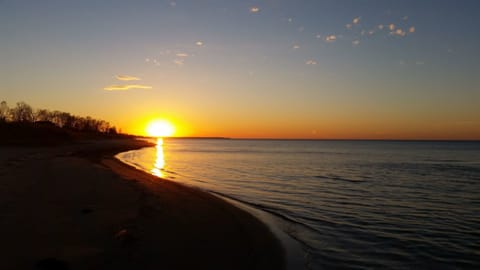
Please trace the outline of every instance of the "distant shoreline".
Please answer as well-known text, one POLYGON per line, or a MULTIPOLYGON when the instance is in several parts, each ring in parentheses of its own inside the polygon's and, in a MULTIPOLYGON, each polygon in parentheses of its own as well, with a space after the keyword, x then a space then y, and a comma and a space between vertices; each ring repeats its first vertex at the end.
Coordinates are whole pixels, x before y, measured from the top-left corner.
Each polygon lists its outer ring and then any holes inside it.
MULTIPOLYGON (((461 142, 480 142, 480 139, 455 140, 443 139, 317 139, 311 138, 313 139, 307 138, 245 138, 223 137, 166 137, 163 139, 177 139, 181 140, 185 139, 202 140, 246 140, 275 141, 348 141, 361 141, 370 142, 368 141, 377 142, 461 142)), ((139 136, 143 138, 154 139, 153 137, 145 137, 139 136)))

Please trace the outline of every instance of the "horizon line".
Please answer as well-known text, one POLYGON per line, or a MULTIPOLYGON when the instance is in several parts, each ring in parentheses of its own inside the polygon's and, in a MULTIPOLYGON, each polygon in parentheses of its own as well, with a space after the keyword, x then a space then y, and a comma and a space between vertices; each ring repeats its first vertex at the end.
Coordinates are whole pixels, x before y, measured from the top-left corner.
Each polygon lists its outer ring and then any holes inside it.
MULTIPOLYGON (((480 142, 480 139, 427 139, 415 138, 411 139, 391 138, 380 139, 374 138, 267 138, 245 137, 239 137, 241 138, 234 137, 212 136, 168 136, 166 137, 161 137, 164 139, 205 139, 228 140, 254 140, 287 141, 386 141, 409 142, 480 142)), ((157 137, 137 135, 133 135, 137 137, 156 139, 157 137)))

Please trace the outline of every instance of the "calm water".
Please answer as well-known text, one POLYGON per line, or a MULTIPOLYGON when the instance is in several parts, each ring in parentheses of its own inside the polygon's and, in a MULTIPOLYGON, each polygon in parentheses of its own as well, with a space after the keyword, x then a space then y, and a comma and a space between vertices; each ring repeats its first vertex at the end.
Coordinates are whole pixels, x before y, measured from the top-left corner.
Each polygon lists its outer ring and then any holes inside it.
POLYGON ((302 243, 306 253, 305 266, 312 269, 333 268, 369 269, 374 268, 409 269, 413 268, 448 269, 480 268, 480 142, 392 142, 370 141, 280 141, 258 140, 191 140, 169 139, 160 146, 120 154, 119 158, 144 170, 163 177, 230 196, 276 214, 289 224, 287 233, 302 243))

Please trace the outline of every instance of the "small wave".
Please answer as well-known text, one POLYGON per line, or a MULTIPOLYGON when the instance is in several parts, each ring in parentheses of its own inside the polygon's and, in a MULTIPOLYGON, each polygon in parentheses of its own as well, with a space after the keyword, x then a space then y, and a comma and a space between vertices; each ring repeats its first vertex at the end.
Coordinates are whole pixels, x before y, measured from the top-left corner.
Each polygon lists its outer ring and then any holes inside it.
POLYGON ((365 177, 364 179, 351 179, 338 176, 332 175, 316 175, 315 178, 321 179, 325 179, 338 181, 342 181, 354 183, 361 183, 366 182, 366 180, 365 178, 372 178, 370 177, 365 177))
POLYGON ((161 170, 163 171, 170 174, 176 175, 179 173, 176 173, 176 172, 164 169, 161 170))
POLYGON ((264 211, 269 213, 283 220, 299 225, 303 226, 309 230, 313 231, 317 233, 321 232, 312 227, 293 218, 286 215, 281 214, 275 210, 277 210, 277 209, 259 204, 240 199, 236 197, 229 195, 216 191, 211 190, 207 190, 208 192, 236 201, 264 211))
POLYGON ((440 164, 435 164, 431 166, 433 169, 444 172, 445 171, 449 171, 463 173, 469 173, 467 172, 474 173, 480 173, 480 168, 472 166, 464 165, 460 165, 440 164))
POLYGON ((428 162, 434 162, 451 163, 460 163, 465 162, 467 161, 456 159, 426 159, 423 161, 428 162))

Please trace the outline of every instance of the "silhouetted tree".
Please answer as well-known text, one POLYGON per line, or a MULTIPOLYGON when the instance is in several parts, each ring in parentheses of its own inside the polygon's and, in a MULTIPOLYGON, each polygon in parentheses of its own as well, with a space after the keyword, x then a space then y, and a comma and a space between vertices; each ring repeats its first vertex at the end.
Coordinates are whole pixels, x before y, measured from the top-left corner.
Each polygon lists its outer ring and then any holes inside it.
POLYGON ((74 117, 69 114, 70 113, 62 112, 57 110, 55 111, 50 113, 51 115, 51 121, 57 125, 58 127, 65 128, 73 128, 74 117))
POLYGON ((24 102, 17 102, 16 107, 10 110, 12 118, 13 121, 18 122, 32 122, 34 121, 34 117, 33 110, 31 106, 24 102))
POLYGON ((94 132, 112 134, 117 134, 116 128, 106 121, 95 119, 89 116, 85 117, 76 116, 66 112, 62 112, 57 110, 53 111, 42 109, 33 110, 31 106, 24 102, 17 102, 14 108, 10 109, 5 101, 0 102, 0 122, 7 122, 9 121, 26 123, 45 122, 50 122, 56 126, 62 128, 85 132, 94 132))
POLYGON ((37 109, 35 112, 35 121, 47 121, 52 122, 51 112, 45 109, 37 109))
POLYGON ((6 101, 2 101, 0 104, 0 122, 6 122, 8 119, 10 112, 10 110, 8 106, 6 101))
POLYGON ((102 132, 103 133, 108 133, 108 132, 110 128, 110 126, 109 122, 103 121, 105 120, 100 120, 98 124, 98 131, 102 132))

